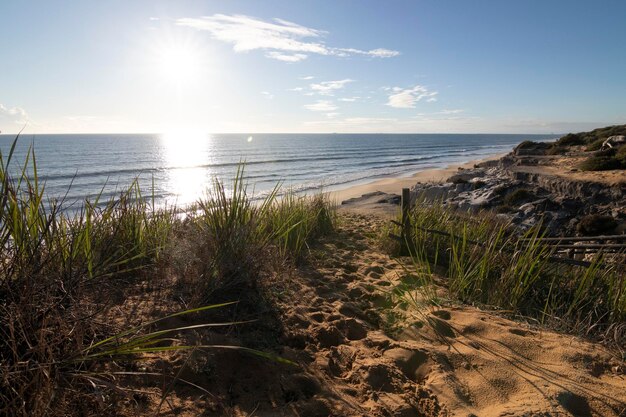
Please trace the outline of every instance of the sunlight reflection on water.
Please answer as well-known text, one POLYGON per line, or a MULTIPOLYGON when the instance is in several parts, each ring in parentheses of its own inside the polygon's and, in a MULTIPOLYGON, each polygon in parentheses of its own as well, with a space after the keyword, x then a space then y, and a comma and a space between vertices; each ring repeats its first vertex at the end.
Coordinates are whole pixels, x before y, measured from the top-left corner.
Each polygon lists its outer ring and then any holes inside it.
POLYGON ((206 134, 182 133, 169 133, 161 135, 161 140, 164 153, 163 157, 167 170, 168 189, 173 191, 176 196, 176 204, 181 205, 189 204, 196 201, 199 197, 203 196, 214 174, 208 166, 211 159, 211 136, 206 134))

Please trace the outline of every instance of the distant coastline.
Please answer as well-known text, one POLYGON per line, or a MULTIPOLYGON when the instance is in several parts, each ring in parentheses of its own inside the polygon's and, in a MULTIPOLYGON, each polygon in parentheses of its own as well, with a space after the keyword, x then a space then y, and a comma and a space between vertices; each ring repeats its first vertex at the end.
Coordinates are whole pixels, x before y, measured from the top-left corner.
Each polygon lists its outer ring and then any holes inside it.
MULTIPOLYGON (((245 162, 245 177, 255 193, 262 195, 278 184, 298 192, 316 192, 321 189, 334 191, 377 181, 386 181, 390 178, 402 178, 417 172, 443 168, 509 151, 517 144, 528 139, 537 141, 552 139, 550 135, 417 134, 413 135, 360 134, 186 135, 126 135, 27 135, 21 138, 16 149, 15 161, 21 160, 32 142, 37 155, 39 176, 46 184, 46 194, 57 198, 66 194, 71 185, 66 201, 71 202, 95 198, 101 191, 103 199, 113 197, 137 177, 143 190, 152 194, 157 202, 185 206, 196 201, 216 176, 229 187, 240 163, 245 162)), ((15 136, 3 134, 0 138, 0 150, 6 155, 15 136)))

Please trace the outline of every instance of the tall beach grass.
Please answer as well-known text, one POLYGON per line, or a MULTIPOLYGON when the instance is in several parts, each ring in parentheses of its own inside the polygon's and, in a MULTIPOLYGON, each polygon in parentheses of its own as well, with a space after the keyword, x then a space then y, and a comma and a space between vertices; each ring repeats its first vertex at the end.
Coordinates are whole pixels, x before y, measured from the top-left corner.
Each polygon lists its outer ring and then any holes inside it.
MULTIPOLYGON (((561 330, 582 334, 611 338, 619 342, 626 340, 626 266, 618 262, 608 262, 610 254, 597 253, 591 260, 591 266, 585 267, 556 262, 554 250, 542 242, 541 225, 534 227, 522 233, 490 213, 470 214, 453 210, 440 204, 418 203, 409 214, 412 228, 408 245, 416 271, 422 277, 421 271, 436 268, 446 278, 450 294, 463 302, 494 306, 518 314, 522 314, 561 330)), ((432 280, 428 285, 420 285, 421 296, 428 298, 434 293, 432 280)))
MULTIPOLYGON (((155 208, 154 198, 134 181, 115 198, 102 202, 98 196, 69 212, 64 211, 65 201, 49 199, 38 175, 35 151, 30 151, 18 170, 12 158, 17 138, 9 153, 0 159, 0 414, 10 416, 43 416, 76 413, 95 415, 116 406, 116 393, 125 392, 119 379, 102 372, 106 363, 122 359, 133 362, 146 352, 157 353, 164 350, 212 347, 207 345, 186 346, 176 341, 176 335, 188 330, 205 331, 220 324, 231 326, 237 324, 203 322, 193 326, 160 329, 160 317, 138 317, 142 324, 129 324, 121 329, 107 324, 104 318, 114 316, 120 302, 112 295, 122 293, 138 280, 157 280, 166 274, 171 281, 182 279, 194 286, 194 292, 201 292, 196 305, 174 314, 198 313, 213 307, 217 294, 239 288, 238 294, 253 290, 260 268, 269 263, 293 263, 305 256, 307 246, 321 235, 333 231, 334 207, 325 195, 299 197, 290 193, 278 199, 278 188, 257 204, 248 193, 242 166, 238 172, 230 193, 219 180, 197 204, 198 210, 181 217, 176 207, 155 208), (173 261, 171 254, 181 238, 191 242, 201 268, 180 268, 173 261)), ((265 357, 276 359, 272 353, 247 350, 265 357)), ((248 349, 242 346, 220 346, 224 348, 248 349)), ((217 305, 228 309, 228 302, 217 305)))

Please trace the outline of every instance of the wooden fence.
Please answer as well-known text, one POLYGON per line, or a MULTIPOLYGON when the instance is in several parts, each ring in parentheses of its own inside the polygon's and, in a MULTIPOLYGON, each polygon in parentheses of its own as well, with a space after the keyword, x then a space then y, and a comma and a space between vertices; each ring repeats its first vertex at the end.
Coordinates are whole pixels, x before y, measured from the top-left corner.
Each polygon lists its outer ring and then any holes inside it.
MULTIPOLYGON (((586 267, 590 267, 593 263, 586 261, 572 258, 577 255, 582 254, 605 253, 626 253, 626 235, 604 235, 600 236, 580 237, 547 237, 535 239, 557 252, 561 252, 567 249, 567 258, 555 256, 550 256, 549 260, 553 262, 586 267)), ((410 249, 407 244, 412 241, 412 229, 410 219, 411 201, 409 188, 403 188, 401 202, 401 223, 392 219, 392 222, 401 228, 401 236, 390 234, 390 237, 400 242, 401 246, 401 254, 406 255, 410 254, 410 249)), ((443 231, 414 226, 414 228, 430 234, 445 236, 454 239, 462 239, 462 237, 443 231)), ((464 239, 467 243, 478 246, 484 246, 484 243, 468 239, 464 239)), ((532 239, 519 239, 522 241, 529 241, 532 239)))

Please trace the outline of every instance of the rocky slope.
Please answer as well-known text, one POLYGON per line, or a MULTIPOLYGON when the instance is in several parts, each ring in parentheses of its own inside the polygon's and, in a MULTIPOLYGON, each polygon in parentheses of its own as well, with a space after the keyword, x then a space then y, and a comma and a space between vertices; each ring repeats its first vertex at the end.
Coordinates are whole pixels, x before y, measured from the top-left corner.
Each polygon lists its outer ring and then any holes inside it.
POLYGON ((439 200, 448 206, 465 211, 495 210, 499 216, 510 220, 524 229, 542 222, 549 235, 576 235, 579 222, 586 216, 599 215, 611 216, 615 223, 615 227, 608 228, 605 232, 622 233, 626 222, 626 171, 622 170, 611 173, 608 181, 593 174, 586 176, 574 168, 568 167, 568 159, 576 157, 529 155, 525 152, 514 152, 496 161, 491 161, 478 165, 471 169, 460 170, 443 184, 418 184, 412 188, 413 195, 428 202, 439 200))

